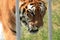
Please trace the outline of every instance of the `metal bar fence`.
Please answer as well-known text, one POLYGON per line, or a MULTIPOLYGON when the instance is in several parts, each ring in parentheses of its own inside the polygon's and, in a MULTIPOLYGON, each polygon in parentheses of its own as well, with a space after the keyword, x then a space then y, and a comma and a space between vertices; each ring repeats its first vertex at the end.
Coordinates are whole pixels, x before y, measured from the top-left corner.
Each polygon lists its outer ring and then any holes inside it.
POLYGON ((51 40, 52 40, 52 15, 51 12, 52 14, 52 10, 51 6, 52 0, 48 0, 48 39, 51 40))
POLYGON ((19 0, 16 0, 16 40, 20 40, 21 34, 21 27, 20 22, 19 11, 19 0))

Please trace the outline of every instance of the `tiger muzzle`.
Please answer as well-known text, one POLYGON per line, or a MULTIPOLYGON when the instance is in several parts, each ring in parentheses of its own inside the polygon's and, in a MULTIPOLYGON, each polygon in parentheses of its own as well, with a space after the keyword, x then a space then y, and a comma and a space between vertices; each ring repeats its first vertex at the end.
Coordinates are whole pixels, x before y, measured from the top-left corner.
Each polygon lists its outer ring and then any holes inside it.
POLYGON ((34 27, 29 27, 28 31, 31 33, 37 33, 38 32, 38 28, 36 26, 34 27))

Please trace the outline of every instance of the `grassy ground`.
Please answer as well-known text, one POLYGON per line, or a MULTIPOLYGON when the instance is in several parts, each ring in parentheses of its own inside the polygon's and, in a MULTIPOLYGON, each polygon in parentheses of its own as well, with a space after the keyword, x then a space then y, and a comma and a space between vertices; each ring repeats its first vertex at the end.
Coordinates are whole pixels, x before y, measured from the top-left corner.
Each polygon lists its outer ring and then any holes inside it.
MULTIPOLYGON (((52 31, 53 35, 52 33, 52 40, 60 40, 60 0, 52 0, 52 29, 53 27, 52 31)), ((44 18, 44 26, 41 28, 40 28, 39 32, 35 34, 31 34, 28 32, 26 27, 23 27, 22 29, 22 33, 21 40, 48 40, 48 24, 47 26, 48 22, 48 14, 47 12, 44 18)))

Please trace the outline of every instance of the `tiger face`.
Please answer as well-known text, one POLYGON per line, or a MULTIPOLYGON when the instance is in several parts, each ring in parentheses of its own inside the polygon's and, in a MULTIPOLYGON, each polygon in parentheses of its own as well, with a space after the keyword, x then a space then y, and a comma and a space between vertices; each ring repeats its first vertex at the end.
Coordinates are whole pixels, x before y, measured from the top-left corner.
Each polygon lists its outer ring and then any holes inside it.
POLYGON ((23 6, 22 5, 20 5, 20 20, 21 20, 21 24, 23 23, 23 24, 25 24, 25 26, 27 26, 28 27, 28 31, 32 33, 36 33, 39 30, 39 27, 43 26, 43 18, 46 12, 46 9, 47 9, 44 2, 43 1, 34 1, 34 2, 30 2, 26 4, 26 3, 24 4, 22 2, 23 6), (23 7, 24 6, 24 7, 23 7))

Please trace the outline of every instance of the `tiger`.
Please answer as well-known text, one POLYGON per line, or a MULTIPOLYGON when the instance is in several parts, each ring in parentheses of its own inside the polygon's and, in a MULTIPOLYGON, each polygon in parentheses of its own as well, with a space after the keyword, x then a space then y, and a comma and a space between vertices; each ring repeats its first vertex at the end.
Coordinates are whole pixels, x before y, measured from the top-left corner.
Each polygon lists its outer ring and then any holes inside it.
MULTIPOLYGON (((27 27, 29 32, 31 33, 35 33, 38 32, 39 29, 42 25, 43 27, 43 20, 44 16, 46 13, 47 8, 44 1, 42 0, 19 0, 19 8, 20 22, 21 26, 23 26, 23 24, 27 27)), ((15 11, 16 5, 16 1, 14 0, 0 0, 0 20, 2 23, 3 30, 4 36, 4 40, 16 40, 16 9, 15 11)))
POLYGON ((27 26, 28 27, 28 31, 31 33, 35 33, 38 32, 39 28, 39 27, 43 26, 43 19, 46 12, 47 7, 46 6, 44 1, 40 0, 21 0, 19 4, 21 5, 19 5, 20 9, 20 19, 22 26, 24 23, 26 27, 27 26))

